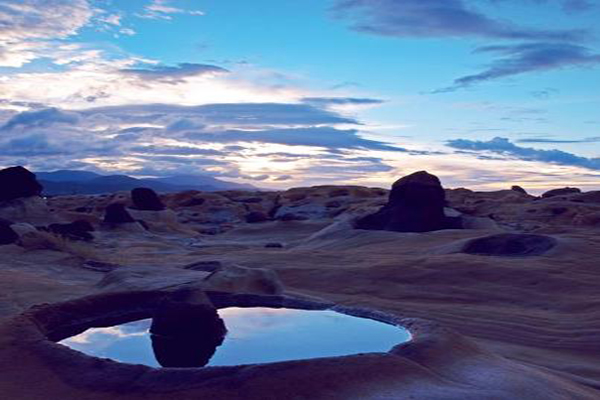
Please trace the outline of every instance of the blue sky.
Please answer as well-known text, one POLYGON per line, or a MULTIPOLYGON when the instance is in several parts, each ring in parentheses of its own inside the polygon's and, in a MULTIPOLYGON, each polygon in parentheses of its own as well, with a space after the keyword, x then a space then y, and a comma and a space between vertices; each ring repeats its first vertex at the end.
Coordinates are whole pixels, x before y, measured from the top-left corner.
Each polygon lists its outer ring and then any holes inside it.
POLYGON ((440 176, 446 185, 491 190, 520 184, 534 191, 567 184, 600 189, 600 34, 594 21, 600 20, 600 1, 584 0, 180 0, 4 0, 0 6, 0 166, 22 164, 39 171, 66 168, 145 176, 202 174, 274 188, 319 184, 360 184, 386 187, 399 176, 424 168, 440 176))

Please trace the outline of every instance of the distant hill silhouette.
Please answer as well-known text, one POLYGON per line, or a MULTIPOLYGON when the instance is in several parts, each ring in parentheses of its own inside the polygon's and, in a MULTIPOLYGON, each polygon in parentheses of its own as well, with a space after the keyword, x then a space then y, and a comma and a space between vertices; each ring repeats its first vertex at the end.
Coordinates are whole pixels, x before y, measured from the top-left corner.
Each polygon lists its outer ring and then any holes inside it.
POLYGON ((258 190, 253 185, 241 184, 221 180, 207 176, 182 175, 162 178, 151 178, 139 179, 124 175, 101 175, 93 172, 70 170, 61 170, 50 172, 36 172, 37 179, 44 187, 43 195, 95 194, 101 194, 129 190, 139 187, 147 187, 159 192, 175 192, 189 190, 211 191, 228 190, 258 190))

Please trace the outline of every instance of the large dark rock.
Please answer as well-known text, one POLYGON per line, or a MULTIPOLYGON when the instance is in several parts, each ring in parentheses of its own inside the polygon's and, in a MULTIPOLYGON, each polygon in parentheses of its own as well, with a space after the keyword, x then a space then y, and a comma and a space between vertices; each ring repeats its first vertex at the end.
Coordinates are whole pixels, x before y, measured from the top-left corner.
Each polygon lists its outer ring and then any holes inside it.
POLYGON ((155 356, 160 365, 164 367, 181 368, 201 367, 207 364, 215 352, 217 347, 221 345, 227 332, 224 322, 219 316, 215 308, 209 305, 170 301, 161 305, 154 315, 150 329, 152 344, 155 356))
POLYGON ((15 199, 41 195, 43 188, 37 180, 35 175, 23 167, 17 166, 0 170, 0 201, 9 201, 15 199))
POLYGON ((15 243, 19 238, 18 234, 11 228, 12 223, 9 221, 0 218, 0 245, 6 245, 15 243))
POLYGON ((48 231, 55 233, 69 239, 74 240, 91 241, 94 237, 90 232, 94 232, 94 227, 87 221, 83 220, 79 220, 68 224, 52 224, 48 226, 48 231))
POLYGON ((129 223, 136 222, 126 209, 122 203, 113 203, 108 206, 105 211, 104 222, 110 224, 116 224, 129 223))
POLYGON ((581 189, 577 188, 566 187, 564 188, 554 189, 546 192, 542 194, 542 198, 549 198, 559 196, 574 194, 581 193, 581 189))
POLYGON ((504 233, 506 234, 499 234, 478 238, 468 241, 461 251, 468 254, 490 256, 506 256, 510 257, 537 256, 544 254, 556 246, 557 242, 554 238, 542 235, 504 233))
POLYGON ((456 227, 455 221, 451 221, 444 215, 445 199, 445 192, 438 178, 424 171, 420 171, 402 178, 393 184, 388 203, 377 212, 365 217, 358 221, 356 227, 360 229, 397 231, 398 232, 426 232, 456 227))
POLYGON ((136 188, 131 191, 131 198, 135 209, 141 210, 154 211, 161 211, 165 209, 164 205, 159 198, 155 191, 149 188, 136 188))

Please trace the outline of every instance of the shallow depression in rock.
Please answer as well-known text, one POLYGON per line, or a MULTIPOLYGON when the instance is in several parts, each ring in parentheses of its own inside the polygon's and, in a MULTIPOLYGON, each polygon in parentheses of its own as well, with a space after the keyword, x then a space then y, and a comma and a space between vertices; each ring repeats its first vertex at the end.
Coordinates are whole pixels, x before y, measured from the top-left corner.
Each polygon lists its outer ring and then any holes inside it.
POLYGON ((122 362, 157 367, 164 366, 179 367, 227 366, 347 355, 374 352, 387 352, 393 347, 410 339, 410 333, 404 328, 365 318, 360 318, 328 310, 277 309, 260 307, 244 308, 231 307, 219 310, 219 315, 225 323, 227 332, 220 345, 210 344, 198 336, 183 340, 174 340, 150 334, 151 319, 140 320, 105 328, 92 328, 78 335, 65 339, 59 343, 92 356, 107 358, 122 362), (178 354, 183 354, 184 361, 178 361, 178 354), (190 365, 190 356, 194 359, 190 365))

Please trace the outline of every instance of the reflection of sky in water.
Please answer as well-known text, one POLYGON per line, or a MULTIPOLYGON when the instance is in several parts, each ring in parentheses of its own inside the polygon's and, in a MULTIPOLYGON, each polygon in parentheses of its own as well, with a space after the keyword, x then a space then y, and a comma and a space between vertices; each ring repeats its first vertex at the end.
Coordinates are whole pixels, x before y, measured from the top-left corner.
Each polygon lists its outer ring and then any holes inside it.
MULTIPOLYGON (((209 366, 235 365, 332 356, 371 352, 386 352, 397 344, 409 340, 409 333, 401 328, 363 318, 358 318, 330 311, 315 311, 284 309, 260 308, 231 308, 218 310, 228 329, 227 337, 210 361, 209 366)), ((81 334, 64 340, 60 343, 90 355, 136 364, 143 364, 155 367, 159 366, 154 357, 148 330, 152 321, 148 319, 107 328, 92 328, 81 334)))

